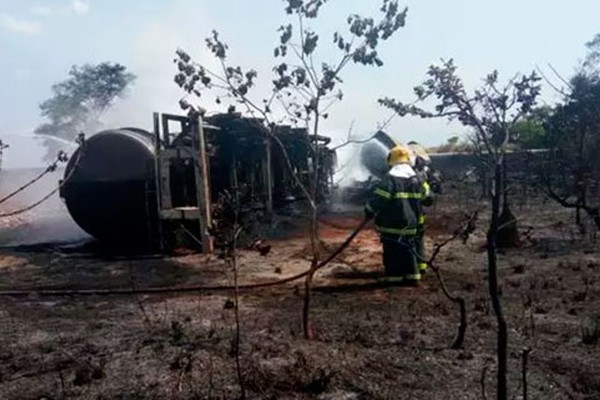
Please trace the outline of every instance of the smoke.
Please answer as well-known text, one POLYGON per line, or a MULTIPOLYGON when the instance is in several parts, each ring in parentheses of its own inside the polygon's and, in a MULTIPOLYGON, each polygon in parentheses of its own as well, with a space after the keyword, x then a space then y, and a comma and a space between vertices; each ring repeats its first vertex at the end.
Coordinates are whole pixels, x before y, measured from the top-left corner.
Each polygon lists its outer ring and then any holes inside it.
MULTIPOLYGON (((92 121, 82 129, 88 137, 102 130, 123 127, 137 127, 150 130, 152 126, 152 112, 182 113, 178 103, 184 92, 172 81, 177 70, 173 61, 176 49, 182 48, 198 59, 210 59, 205 51, 194 51, 204 48, 204 39, 208 34, 209 24, 199 6, 184 2, 169 8, 171 13, 146 20, 129 38, 127 57, 116 61, 125 65, 137 78, 133 86, 127 90, 125 97, 116 100, 113 106, 96 121, 92 121), (207 27, 204 33, 197 27, 207 27)), ((90 238, 71 218, 58 193, 34 210, 16 216, 0 218, 0 246, 9 246, 51 242, 70 242, 90 238)), ((2 170, 0 174, 0 198, 30 181, 47 166, 44 156, 50 147, 50 156, 60 149, 71 153, 75 148, 73 143, 63 139, 26 133, 28 134, 0 134, 1 139, 11 147, 4 152, 2 170)), ((8 201, 0 205, 0 213, 9 212, 29 205, 37 201, 56 188, 65 170, 59 169, 8 201)))
MULTIPOLYGON (((176 50, 180 48, 188 52, 196 60, 212 60, 207 64, 217 67, 212 58, 204 48, 204 38, 208 35, 210 24, 199 5, 181 2, 169 7, 169 13, 147 21, 132 35, 128 46, 131 50, 129 58, 122 61, 129 71, 135 74, 137 78, 124 97, 118 100, 114 105, 102 118, 103 128, 138 127, 149 130, 152 126, 152 112, 183 114, 178 101, 186 94, 173 82, 177 69, 174 60, 176 50), (204 31, 198 27, 205 27, 204 31)), ((202 103, 214 103, 214 98, 208 96, 202 99, 202 103)))
MULTIPOLYGON (((71 218, 64 204, 57 193, 35 209, 14 216, 6 217, 0 217, 0 246, 6 246, 27 245, 43 243, 62 243, 80 241, 90 237, 80 229, 71 218)), ((46 175, 38 182, 0 205, 0 213, 5 213, 24 208, 38 201, 57 187, 64 171, 60 168, 53 172, 46 175)), ((3 169, 0 173, 0 199, 29 182, 43 171, 43 168, 22 168, 18 169, 3 169)))
POLYGON ((350 144, 337 150, 337 165, 334 176, 334 181, 338 186, 343 187, 349 186, 358 181, 365 181, 370 175, 368 171, 361 161, 361 151, 364 145, 362 144, 350 144))
MULTIPOLYGON (((170 15, 163 15, 142 25, 131 37, 129 59, 115 60, 124 64, 137 78, 133 86, 127 90, 125 98, 120 99, 97 121, 92 121, 82 129, 88 137, 102 130, 128 126, 151 129, 153 112, 170 113, 181 113, 178 104, 183 94, 173 80, 176 70, 173 61, 176 49, 180 47, 186 49, 195 57, 206 57, 205 53, 193 53, 193 49, 203 47, 203 33, 198 31, 197 26, 209 26, 202 21, 200 10, 182 10, 174 6, 170 15)), ((73 221, 60 197, 56 195, 32 211, 12 217, 0 218, 0 246, 8 246, 52 242, 70 242, 90 238, 73 221)), ((58 138, 29 134, 17 135, 2 135, 2 139, 11 146, 5 153, 3 170, 0 174, 0 198, 28 182, 45 168, 44 155, 48 147, 52 148, 50 155, 61 149, 71 153, 75 148, 72 142, 58 138)), ((32 204, 56 188, 65 171, 59 169, 10 200, 0 205, 0 213, 11 211, 32 204)))
MULTIPOLYGON (((14 216, 0 217, 0 246, 10 246, 52 242, 71 242, 89 238, 72 220, 65 206, 57 193, 35 209, 14 216)), ((0 199, 22 187, 43 172, 49 163, 44 161, 46 150, 45 142, 50 141, 56 143, 59 148, 70 154, 76 149, 77 144, 64 139, 33 134, 10 134, 2 136, 2 140, 11 146, 4 151, 2 169, 0 173, 0 199)), ((59 180, 63 177, 64 165, 55 171, 46 175, 39 181, 8 200, 0 204, 0 214, 7 213, 24 208, 38 201, 47 195, 59 185, 59 180)))

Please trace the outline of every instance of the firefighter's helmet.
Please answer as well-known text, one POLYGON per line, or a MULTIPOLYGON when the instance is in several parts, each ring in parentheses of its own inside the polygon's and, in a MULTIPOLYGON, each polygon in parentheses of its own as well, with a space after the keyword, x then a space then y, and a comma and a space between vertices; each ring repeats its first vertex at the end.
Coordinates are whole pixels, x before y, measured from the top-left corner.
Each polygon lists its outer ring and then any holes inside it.
POLYGON ((390 150, 387 159, 388 164, 390 167, 396 165, 404 163, 410 163, 411 152, 409 148, 403 145, 397 145, 390 150))

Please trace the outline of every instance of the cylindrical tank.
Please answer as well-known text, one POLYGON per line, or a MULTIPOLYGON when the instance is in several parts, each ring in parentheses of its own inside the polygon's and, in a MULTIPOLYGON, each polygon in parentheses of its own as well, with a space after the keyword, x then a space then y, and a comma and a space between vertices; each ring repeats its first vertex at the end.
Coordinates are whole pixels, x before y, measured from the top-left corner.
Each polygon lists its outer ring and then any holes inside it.
POLYGON ((153 192, 155 173, 153 136, 148 132, 133 128, 103 131, 87 138, 85 144, 72 155, 65 170, 66 181, 61 190, 61 194, 72 217, 81 228, 101 242, 117 245, 130 246, 142 246, 150 243, 150 233, 156 219, 156 200, 153 192))
POLYGON ((388 172, 389 168, 387 164, 387 157, 389 150, 395 146, 396 142, 390 137, 382 131, 378 131, 374 136, 372 140, 364 144, 361 149, 360 156, 361 162, 374 177, 381 178, 388 172))

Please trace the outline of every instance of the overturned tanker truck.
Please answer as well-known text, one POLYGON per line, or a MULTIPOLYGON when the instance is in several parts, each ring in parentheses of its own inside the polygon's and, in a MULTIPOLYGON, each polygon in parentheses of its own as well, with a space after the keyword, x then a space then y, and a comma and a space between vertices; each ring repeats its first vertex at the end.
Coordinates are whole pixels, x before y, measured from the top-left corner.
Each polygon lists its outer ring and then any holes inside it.
POLYGON ((327 148, 330 138, 311 135, 304 129, 279 125, 268 133, 261 120, 244 117, 236 113, 219 114, 208 117, 196 115, 184 116, 155 113, 153 133, 135 127, 103 131, 91 136, 72 156, 66 168, 60 193, 72 218, 84 230, 100 242, 119 247, 161 249, 171 246, 182 230, 200 242, 204 251, 212 250, 211 230, 215 225, 213 219, 218 204, 227 193, 235 193, 243 211, 269 216, 274 210, 303 199, 298 180, 307 185, 318 155, 318 191, 323 201, 331 192, 336 160, 335 152, 327 148), (279 142, 274 144, 273 133, 279 142))

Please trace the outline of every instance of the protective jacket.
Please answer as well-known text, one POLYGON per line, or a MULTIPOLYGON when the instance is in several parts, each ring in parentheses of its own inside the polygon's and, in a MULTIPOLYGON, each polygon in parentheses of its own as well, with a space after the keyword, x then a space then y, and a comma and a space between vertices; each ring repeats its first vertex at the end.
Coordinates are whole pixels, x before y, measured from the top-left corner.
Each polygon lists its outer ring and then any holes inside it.
POLYGON ((431 190, 428 183, 422 180, 407 163, 394 166, 376 187, 365 207, 367 215, 375 216, 375 224, 377 229, 381 234, 399 236, 416 236, 423 219, 423 206, 432 204, 431 190))

